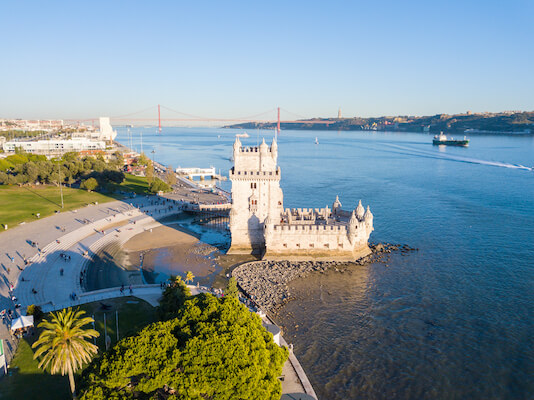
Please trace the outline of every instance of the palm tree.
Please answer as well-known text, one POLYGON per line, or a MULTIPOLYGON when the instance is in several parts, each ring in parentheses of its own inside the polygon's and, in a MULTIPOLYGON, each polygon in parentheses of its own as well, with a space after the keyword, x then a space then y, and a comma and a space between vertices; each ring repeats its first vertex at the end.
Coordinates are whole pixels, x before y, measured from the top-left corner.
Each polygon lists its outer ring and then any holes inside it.
POLYGON ((178 286, 182 281, 182 277, 178 275, 170 275, 170 279, 169 279, 174 287, 178 286))
POLYGON ((185 282, 188 283, 186 282, 191 282, 193 281, 195 277, 192 272, 193 271, 187 271, 186 274, 185 282))
POLYGON ((74 373, 81 368, 83 364, 91 361, 92 357, 98 352, 98 347, 85 339, 98 337, 99 333, 93 329, 82 329, 86 325, 95 321, 89 317, 80 318, 85 312, 69 308, 52 314, 51 321, 43 320, 39 325, 43 330, 38 340, 33 344, 33 348, 39 347, 34 355, 34 359, 43 356, 38 366, 40 368, 45 369, 49 367, 52 374, 62 373, 61 375, 68 374, 72 396, 76 398, 75 390, 74 373))

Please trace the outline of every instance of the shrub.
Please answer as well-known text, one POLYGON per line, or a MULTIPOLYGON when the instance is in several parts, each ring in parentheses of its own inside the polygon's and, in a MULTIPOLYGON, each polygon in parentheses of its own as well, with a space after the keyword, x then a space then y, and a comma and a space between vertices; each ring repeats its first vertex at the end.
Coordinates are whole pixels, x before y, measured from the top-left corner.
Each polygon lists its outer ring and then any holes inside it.
POLYGON ((85 189, 90 192, 90 191, 94 190, 98 187, 98 183, 96 179, 94 178, 89 178, 81 182, 80 188, 85 189))
POLYGON ((149 189, 151 193, 157 193, 160 191, 167 192, 171 191, 171 187, 166 183, 160 179, 158 178, 154 178, 154 180, 150 184, 149 189))

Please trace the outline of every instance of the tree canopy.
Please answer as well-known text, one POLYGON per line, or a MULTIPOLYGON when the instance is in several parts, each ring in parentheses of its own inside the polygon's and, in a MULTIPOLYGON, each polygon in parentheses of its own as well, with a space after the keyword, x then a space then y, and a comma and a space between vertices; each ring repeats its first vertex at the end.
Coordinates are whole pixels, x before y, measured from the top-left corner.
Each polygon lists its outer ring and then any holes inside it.
POLYGON ((281 395, 281 384, 277 378, 288 355, 287 349, 277 346, 272 339, 272 335, 263 328, 259 317, 251 312, 234 298, 219 299, 209 294, 200 294, 186 300, 175 319, 151 324, 136 335, 121 340, 108 352, 94 361, 84 373, 82 400, 109 399, 140 399, 171 398, 203 400, 208 399, 256 399, 260 400, 279 399, 281 395))
POLYGON ((226 296, 238 298, 239 294, 239 289, 238 291, 236 279, 232 276, 229 280, 224 292, 226 296))
POLYGON ((80 188, 85 189, 88 191, 92 191, 96 189, 98 187, 98 183, 96 179, 91 177, 81 182, 80 188))
POLYGON ((119 170, 121 166, 118 153, 108 164, 102 157, 93 158, 89 156, 81 157, 77 152, 67 152, 62 157, 48 160, 44 155, 37 155, 26 153, 20 153, 8 156, 4 159, 0 159, 0 184, 12 185, 15 184, 33 184, 37 182, 44 184, 55 184, 64 183, 73 184, 74 182, 94 178, 98 182, 98 186, 104 188, 110 183, 121 183, 124 179, 124 174, 119 170))
POLYGON ((160 191, 164 192, 168 192, 171 191, 171 187, 166 183, 160 179, 158 178, 154 178, 150 184, 149 189, 151 193, 157 193, 160 191))
POLYGON ((165 176, 165 180, 168 185, 172 187, 174 185, 178 182, 177 181, 176 175, 172 166, 168 166, 166 169, 165 176))
POLYGON ((171 277, 171 284, 167 287, 165 289, 160 300, 157 310, 158 318, 161 320, 171 319, 176 317, 179 309, 182 307, 186 299, 191 296, 191 292, 180 276, 176 277, 171 277))

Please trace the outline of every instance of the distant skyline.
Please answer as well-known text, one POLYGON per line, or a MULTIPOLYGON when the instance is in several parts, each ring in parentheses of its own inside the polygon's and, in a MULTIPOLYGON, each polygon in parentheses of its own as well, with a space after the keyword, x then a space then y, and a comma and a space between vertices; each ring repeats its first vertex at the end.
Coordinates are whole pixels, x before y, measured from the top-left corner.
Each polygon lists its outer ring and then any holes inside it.
MULTIPOLYGON (((514 110, 534 111, 534 30, 532 26, 534 2, 527 0, 506 1, 459 1, 439 2, 417 1, 245 2, 231 1, 177 2, 95 1, 89 2, 29 1, 3 3, 0 9, 3 15, 0 33, 2 39, 0 118, 47 119, 81 119, 128 114, 159 104, 189 114, 218 118, 229 118, 253 115, 279 107, 304 117, 336 117, 340 107, 344 116, 425 115, 514 110)), ((179 117, 166 111, 164 117, 179 117)))

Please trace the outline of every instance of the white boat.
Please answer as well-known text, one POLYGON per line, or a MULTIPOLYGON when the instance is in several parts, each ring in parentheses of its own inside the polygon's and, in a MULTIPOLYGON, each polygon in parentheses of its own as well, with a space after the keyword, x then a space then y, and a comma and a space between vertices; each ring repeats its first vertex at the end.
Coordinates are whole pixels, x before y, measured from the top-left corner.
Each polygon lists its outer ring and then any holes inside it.
POLYGON ((319 143, 317 136, 315 139, 315 144, 318 145, 319 143))
POLYGON ((239 138, 247 138, 251 136, 247 135, 249 134, 245 132, 241 134, 236 134, 235 136, 239 138))

